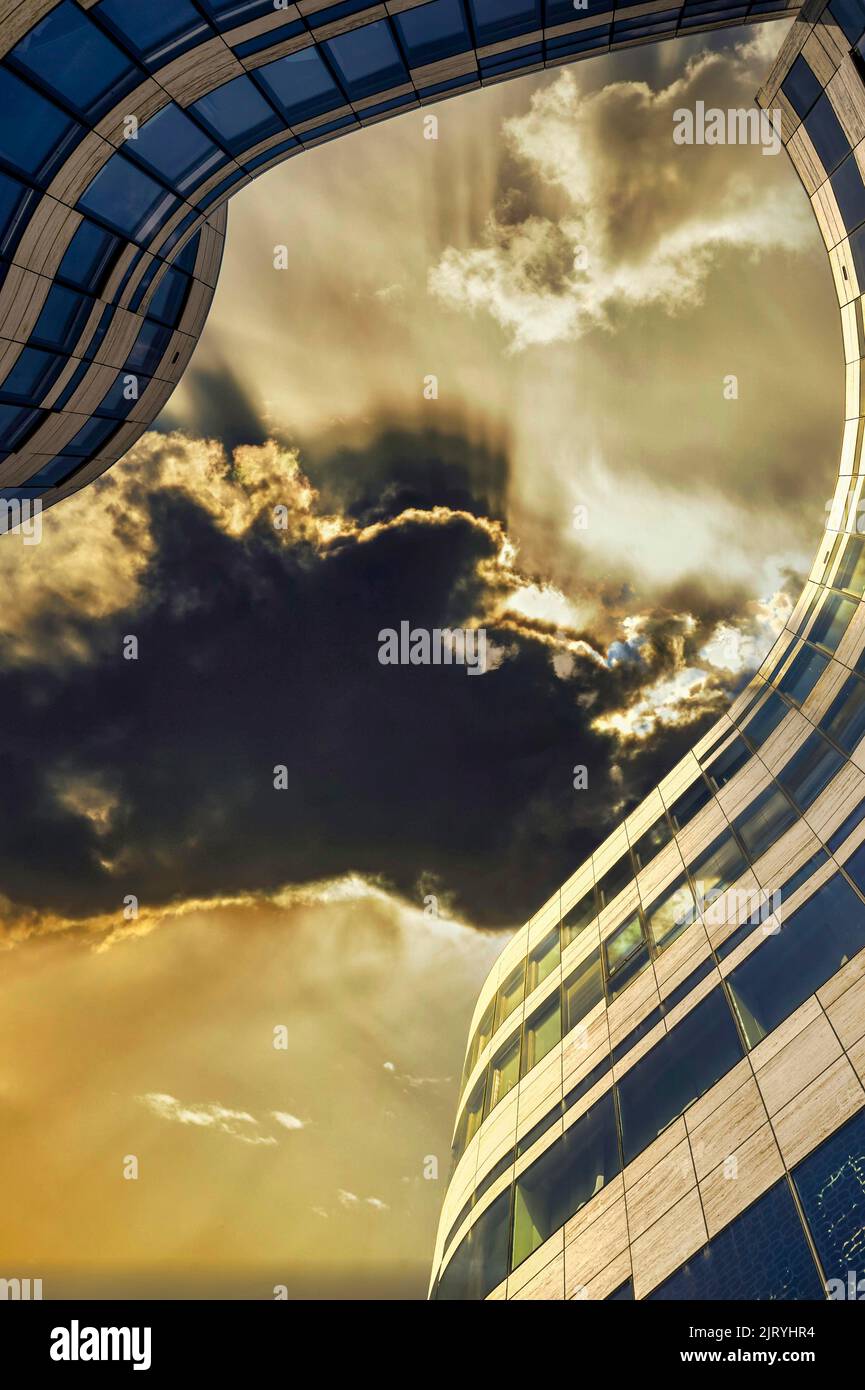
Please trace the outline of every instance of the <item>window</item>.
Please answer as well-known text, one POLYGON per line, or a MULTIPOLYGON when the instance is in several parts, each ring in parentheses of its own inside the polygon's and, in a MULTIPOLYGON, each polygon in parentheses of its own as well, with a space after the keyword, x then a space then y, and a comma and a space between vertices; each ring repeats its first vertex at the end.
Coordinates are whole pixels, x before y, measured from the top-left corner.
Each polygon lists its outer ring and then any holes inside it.
POLYGON ((560 938, 558 928, 556 928, 531 950, 528 957, 528 968, 527 991, 530 993, 548 977, 558 964, 560 959, 560 938))
POLYGON ((31 336, 33 342, 45 347, 71 349, 83 328, 93 305, 93 300, 55 283, 50 289, 31 336))
POLYGON ((63 448, 66 455, 81 457, 93 457, 102 451, 118 428, 118 424, 115 420, 92 417, 63 448))
POLYGON ((0 386, 0 396, 7 400, 20 404, 38 403, 65 366, 67 359, 63 356, 26 346, 21 352, 0 386))
POLYGON ((829 658, 804 643, 778 684, 778 688, 795 704, 801 705, 815 685, 828 664, 829 658))
POLYGON ((632 847, 632 854, 638 871, 646 867, 657 854, 672 838, 672 832, 666 817, 663 813, 648 830, 643 833, 632 847))
POLYGON ((179 193, 185 193, 196 187, 221 165, 227 163, 227 157, 178 106, 170 102, 141 126, 136 140, 127 143, 129 153, 160 177, 179 193))
POLYGON ((749 868, 733 835, 729 832, 724 832, 689 865, 691 877, 694 882, 701 910, 707 901, 711 902, 734 884, 749 868))
POLYGON ((235 154, 245 150, 271 135, 284 131, 283 123, 248 76, 242 75, 228 82, 193 104, 189 109, 196 117, 229 152, 235 154))
POLYGON ((570 909, 563 919, 561 925, 562 945, 563 949, 571 943, 596 918, 598 910, 594 886, 570 909))
POLYGON ((379 20, 324 42, 321 46, 334 66, 338 78, 351 101, 357 101, 374 94, 405 83, 410 79, 400 56, 387 21, 379 20))
POLYGON ((316 47, 311 46, 266 65, 256 71, 255 78, 284 114, 286 120, 292 125, 304 122, 344 104, 344 98, 316 47))
POLYGON ((634 1297, 632 1283, 628 1280, 612 1293, 608 1295, 605 1301, 633 1301, 634 1297))
POLYGON ((855 157, 852 153, 841 164, 832 176, 830 182, 846 228, 851 231, 865 221, 865 190, 855 157))
POLYGON ((734 822, 734 827, 742 841, 752 862, 756 862, 799 818, 787 798, 779 788, 771 783, 734 822))
POLYGON ((465 1106, 462 1140, 460 1147, 460 1152, 464 1151, 477 1131, 482 1121, 486 1086, 486 1072, 480 1078, 473 1090, 465 1106))
POLYGON ((438 1281, 435 1295, 436 1301, 469 1300, 482 1300, 506 1278, 508 1271, 508 1237, 510 1225, 510 1208, 511 1190, 509 1189, 492 1202, 489 1208, 479 1217, 463 1240, 438 1281))
POLYGON ((542 28, 540 0, 469 0, 478 45, 486 45, 542 28))
POLYGON ((187 300, 190 284, 189 278, 185 274, 170 267, 165 272, 148 306, 147 315, 173 328, 179 323, 187 300))
POLYGON ((777 780, 788 793, 800 811, 805 811, 830 782, 846 759, 833 748, 819 732, 815 731, 807 739, 800 749, 776 775, 777 780))
POLYGON ((824 1297, 823 1288, 786 1181, 782 1180, 724 1229, 674 1274, 648 1296, 649 1300, 714 1301, 819 1300, 824 1297))
POLYGON ((28 481, 27 487, 37 486, 44 488, 51 486, 61 486, 70 480, 84 465, 83 461, 78 457, 74 457, 63 454, 54 457, 34 474, 28 481))
POLYGON ((478 1025, 467 1052, 465 1074, 466 1078, 473 1069, 484 1049, 489 1042, 494 1030, 495 1000, 492 1000, 484 1012, 478 1025))
POLYGON ((393 22, 411 68, 423 66, 469 49, 472 45, 463 9, 462 0, 433 0, 433 2, 394 16, 393 22))
POLYGON ((782 91, 800 119, 804 117, 822 93, 822 86, 803 56, 799 55, 793 63, 782 85, 782 91))
POLYGON ((83 134, 83 129, 46 99, 10 72, 0 68, 0 156, 16 169, 35 178, 47 178, 69 151, 75 138, 83 134))
POLYGON ((525 1023, 522 1056, 522 1075, 526 1075, 536 1065, 561 1041, 562 1032, 560 999, 558 993, 533 1013, 525 1023))
POLYGON ((577 1026, 582 1020, 604 997, 600 951, 599 948, 577 967, 563 984, 564 1028, 566 1032, 577 1026))
POLYGON ((804 122, 805 128, 827 173, 831 173, 850 152, 850 145, 834 112, 828 96, 825 92, 817 101, 804 122))
POLYGON ((727 977, 731 995, 749 1048, 753 1047, 865 946, 865 906, 841 876, 836 874, 782 925, 779 932, 770 936, 727 977))
MULTIPOLYGON (((744 733, 753 748, 759 748, 781 723, 789 711, 789 707, 776 692, 772 692, 766 701, 743 728, 744 733)), ((824 662, 825 658, 819 657, 820 662, 824 662)), ((817 657, 817 653, 812 654, 817 657)))
POLYGON ((57 273, 57 277, 81 289, 97 295, 102 289, 109 270, 122 244, 116 236, 86 219, 82 219, 63 256, 57 273))
POLYGON ((121 154, 115 152, 95 176, 79 201, 81 207, 127 237, 144 241, 149 239, 179 205, 179 200, 121 154))
POLYGON ((834 652, 858 607, 856 602, 832 591, 826 598, 816 617, 808 634, 808 640, 830 652, 834 652))
POLYGON ((865 591, 865 543, 859 536, 851 536, 846 539, 843 555, 833 582, 834 587, 845 590, 861 597, 865 591))
POLYGON ((865 684, 856 676, 851 675, 819 723, 821 727, 847 754, 851 754, 865 734, 865 684))
POLYGON ((520 1073, 520 1036, 519 1031, 496 1055, 490 1064, 489 1081, 486 1098, 485 1115, 488 1115, 518 1082, 520 1073))
POLYGON ((12 60, 61 97, 81 115, 95 118, 113 106, 145 77, 126 56, 71 0, 63 0, 43 20, 32 28, 11 52, 12 60))
POLYGON ((148 0, 144 5, 130 5, 128 0, 102 0, 95 12, 99 18, 123 38, 139 57, 155 67, 171 60, 189 48, 211 36, 213 32, 189 0, 148 0))
POLYGON ((695 920, 696 912, 693 895, 683 872, 678 880, 653 902, 646 910, 645 915, 648 928, 655 945, 659 950, 668 946, 695 920))
POLYGON ((634 877, 634 871, 628 851, 598 880, 597 887, 600 905, 602 909, 610 905, 615 899, 628 885, 634 877))
POLYGON ((495 1026, 496 1030, 503 1023, 523 1001, 525 990, 526 968, 526 962, 524 959, 508 976, 498 991, 496 1003, 495 1026))
POLYGON ((162 325, 145 321, 125 365, 126 372, 152 375, 159 365, 171 339, 172 333, 170 329, 162 325))
POLYGON ((608 1093, 581 1117, 517 1179, 514 1192, 514 1215, 512 1269, 516 1267, 578 1211, 620 1171, 621 1165, 616 1134, 615 1113, 612 1092, 608 1093))
POLYGON ((609 1002, 621 993, 649 962, 648 948, 644 936, 639 913, 635 913, 603 943, 609 1002))
POLYGON ((123 418, 128 417, 150 383, 150 378, 138 376, 125 372, 120 372, 97 408, 98 413, 123 418))
POLYGON ((7 174, 0 171, 0 254, 9 256, 29 215, 28 209, 31 202, 38 196, 35 192, 7 174))
POLYGON ((673 802, 669 809, 671 818, 676 831, 681 831, 707 803, 711 798, 711 793, 707 784, 700 778, 685 792, 673 802))
POLYGON ((31 436, 43 418, 43 412, 25 409, 9 404, 0 405, 0 449, 7 453, 15 451, 31 436))
POLYGON ((735 775, 751 758, 751 751, 741 738, 734 738, 724 751, 719 755, 707 770, 709 778, 715 789, 719 790, 731 780, 735 775))
POLYGON ((618 1084, 625 1164, 629 1163, 696 1099, 710 1089, 743 1056, 742 1047, 722 989, 717 987, 681 1021, 674 1029, 627 1072, 618 1084))
POLYGON ((848 1296, 848 1272, 856 1269, 856 1279, 861 1278, 861 1262, 865 1224, 865 1113, 861 1112, 835 1133, 793 1170, 793 1179, 827 1280, 840 1279, 843 1284, 842 1298, 848 1296))
POLYGON ((855 43, 860 37, 865 27, 865 14, 858 0, 832 0, 830 8, 831 15, 836 21, 850 43, 855 43))

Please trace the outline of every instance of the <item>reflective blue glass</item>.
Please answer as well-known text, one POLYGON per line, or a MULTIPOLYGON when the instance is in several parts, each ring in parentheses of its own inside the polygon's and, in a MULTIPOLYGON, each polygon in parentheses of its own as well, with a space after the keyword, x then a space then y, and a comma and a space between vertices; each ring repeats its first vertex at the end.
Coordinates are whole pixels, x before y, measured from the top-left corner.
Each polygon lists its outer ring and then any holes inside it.
POLYGON ((823 93, 804 122, 806 130, 827 173, 831 173, 850 152, 850 144, 834 112, 828 95, 823 93))
POLYGON ((768 935, 727 978, 734 1005, 750 1049, 754 1047, 865 946, 865 906, 841 875, 837 874, 818 889, 808 901, 783 922, 778 933, 768 935))
POLYGON ((770 784, 733 822, 735 829, 743 843, 752 862, 756 862, 762 855, 792 825, 798 821, 798 816, 788 800, 777 786, 770 784))
POLYGON ((9 71, 0 68, 0 157, 15 168, 34 177, 44 174, 71 145, 73 139, 83 131, 71 118, 9 71))
POLYGON ((373 94, 407 82, 408 75, 387 22, 380 20, 322 43, 322 47, 335 68, 338 77, 351 101, 357 101, 373 94))
POLYGON ((215 18, 219 20, 222 27, 233 27, 273 13, 274 7, 273 0, 201 0, 204 9, 215 18))
POLYGON ((255 79, 273 99, 290 124, 306 121, 344 104, 344 98, 317 48, 309 47, 255 70, 255 79))
POLYGON ((174 327, 180 319, 188 294, 190 282, 188 276, 170 267, 164 274, 147 308, 148 316, 174 327))
POLYGON ((129 153, 160 177, 179 193, 185 193, 204 181, 212 172, 227 161, 226 153, 211 141, 191 119, 172 102, 140 126, 137 139, 128 141, 126 147, 129 153))
POLYGON ((42 412, 26 409, 10 404, 0 404, 0 449, 9 452, 14 452, 34 430, 42 418, 42 412))
POLYGON ((141 329, 131 352, 125 364, 125 369, 130 372, 152 375, 158 366, 171 338, 171 329, 156 323, 145 322, 141 329))
POLYGON ((845 684, 820 722, 820 726, 849 756, 865 734, 865 683, 856 676, 851 676, 845 684))
POLYGON ((828 657, 807 645, 803 645, 778 683, 778 689, 797 705, 803 702, 814 686, 828 664, 828 657))
POLYGON ((178 205, 179 199, 170 193, 147 174, 118 152, 113 154, 94 178, 79 200, 79 205, 131 239, 147 240, 178 205))
POLYGON ((814 104, 821 94, 823 88, 804 57, 800 55, 793 63, 782 85, 781 90, 800 118, 804 117, 814 104))
POLYGON ((861 36, 865 27, 865 10, 859 0, 832 0, 830 7, 831 13, 851 44, 856 42, 861 36))
POLYGON ((462 0, 433 0, 429 3, 395 16, 392 21, 411 67, 423 66, 470 48, 472 44, 462 0))
POLYGON ((744 733, 751 745, 755 748, 759 748, 784 719, 789 711, 788 707, 778 694, 773 693, 752 717, 748 723, 742 726, 744 733))
POLYGON ((865 220, 865 188, 854 156, 850 154, 840 165, 831 178, 831 184, 846 228, 851 231, 865 220))
POLYGON ((815 1301, 824 1298, 822 1284, 786 1181, 782 1180, 716 1236, 674 1274, 648 1296, 649 1300, 702 1301, 815 1301))
POLYGON ((859 1301, 865 1293, 865 1287, 860 1291, 855 1287, 865 1273, 865 1112, 861 1112, 835 1133, 793 1170, 793 1179, 827 1280, 842 1280, 841 1289, 830 1287, 830 1295, 839 1298, 851 1297, 859 1301), (849 1275, 853 1273, 853 1288, 851 1292, 849 1275))
POLYGON ((101 0, 94 13, 125 39, 138 56, 155 66, 171 60, 193 44, 201 43, 214 32, 189 0, 147 0, 142 4, 133 4, 128 0, 101 0))
POLYGON ((805 811, 830 782, 846 759, 824 739, 816 730, 776 775, 777 780, 788 793, 800 811, 805 811))
POLYGON ((87 16, 72 0, 63 0, 15 46, 11 54, 12 59, 82 114, 92 114, 113 104, 144 77, 130 60, 87 16))
POLYGON ((34 191, 11 176, 0 172, 0 254, 10 255, 29 214, 29 204, 38 196, 34 191))
MULTIPOLYGON (((541 0, 469 0, 478 45, 484 45, 516 36, 522 33, 541 28, 541 0)), ((581 11, 579 17, 584 17, 581 11)))
POLYGON ((55 283, 50 289, 30 339, 39 346, 71 349, 84 326, 94 301, 82 294, 55 283))
POLYGON ((103 285, 107 272, 122 244, 116 236, 86 219, 82 219, 64 254, 57 273, 59 278, 81 289, 97 294, 103 285))
POLYGON ((64 447, 64 453, 71 456, 91 457, 99 453, 119 427, 115 420, 92 417, 64 447))
POLYGON ((65 482, 85 464, 80 457, 63 454, 55 457, 39 469, 27 482, 27 487, 42 487, 57 486, 65 482))
POLYGON ((37 404, 66 364, 66 357, 26 346, 0 384, 0 395, 5 399, 19 402, 23 404, 37 404))
POLYGON ((125 371, 120 372, 97 408, 97 413, 123 418, 129 415, 150 383, 150 377, 125 371))
POLYGON ((191 105, 190 110, 197 118, 230 153, 237 153, 247 149, 265 138, 282 130, 284 125, 249 77, 240 75, 191 105))

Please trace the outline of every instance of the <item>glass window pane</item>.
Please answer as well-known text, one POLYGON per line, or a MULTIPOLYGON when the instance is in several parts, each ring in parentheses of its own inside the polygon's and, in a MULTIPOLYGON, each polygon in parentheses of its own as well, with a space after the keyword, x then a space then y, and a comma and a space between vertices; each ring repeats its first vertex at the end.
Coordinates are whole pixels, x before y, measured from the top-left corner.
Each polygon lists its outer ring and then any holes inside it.
POLYGON ((814 731, 799 750, 776 775, 777 780, 784 788, 801 811, 806 810, 830 782, 844 762, 843 756, 828 743, 819 732, 814 731))
POLYGON ((735 738, 727 747, 705 770, 715 789, 719 790, 731 780, 736 774, 751 758, 751 751, 741 738, 735 738))
MULTIPOLYGON (((793 1179, 827 1280, 841 1280, 841 1287, 830 1285, 830 1295, 847 1299, 850 1295, 848 1282, 849 1272, 854 1271, 854 1284, 863 1277, 862 1259, 865 1227, 865 1113, 861 1112, 835 1133, 793 1170, 793 1179)), ((853 1297, 861 1300, 861 1293, 854 1289, 853 1297)))
POLYGON ((634 877, 634 870, 628 851, 609 869, 602 876, 598 881, 597 888, 600 905, 602 909, 610 905, 621 892, 627 887, 634 877))
POLYGON ((865 734, 865 683, 855 676, 851 676, 845 684, 820 722, 821 727, 848 755, 852 753, 865 734))
POLYGON ((783 720, 789 712, 789 707, 776 692, 772 692, 767 700, 752 716, 748 723, 743 726, 743 731, 749 742, 755 749, 760 747, 783 720))
POLYGON ((120 153, 114 153, 95 177, 79 200, 79 206, 131 239, 148 240, 179 204, 179 200, 120 153))
POLYGON ((682 830, 696 815, 711 798, 711 792, 706 782, 701 777, 668 808, 674 826, 677 831, 682 830))
POLYGON ((565 1030, 570 1032, 604 997, 600 952, 599 948, 577 967, 564 983, 563 995, 565 1014, 565 1030))
POLYGON ((564 917, 561 924, 562 932, 562 948, 566 947, 591 924, 598 912, 594 886, 572 907, 564 917))
POLYGON ((380 20, 324 42, 321 46, 336 70, 337 76, 350 100, 356 101, 373 94, 406 83, 409 79, 387 21, 380 20))
POLYGON ((711 901, 713 896, 722 893, 736 882, 748 870, 748 865, 731 832, 724 832, 689 865, 691 877, 694 882, 699 903, 711 901))
POLYGON ((99 17, 124 38, 137 55, 155 66, 168 61, 193 43, 200 43, 214 32, 189 0, 148 0, 143 4, 130 4, 128 0, 102 0, 95 11, 99 17))
POLYGON ((255 79, 275 102, 290 124, 301 123, 345 104, 345 100, 316 47, 312 46, 279 59, 256 70, 255 79))
POLYGON ((824 1297, 822 1285, 786 1181, 782 1180, 716 1236, 708 1245, 648 1296, 649 1300, 706 1301, 819 1300, 824 1297))
POLYGON ((517 1083, 519 1079, 520 1063, 520 1036, 518 1032, 496 1055, 491 1062, 487 1092, 485 1113, 489 1114, 517 1083))
POLYGON ((625 1164, 630 1162, 696 1099, 710 1089, 744 1054, 722 989, 717 988, 693 1010, 659 1043, 624 1075, 618 1086, 622 1125, 625 1164))
POLYGON ((638 870, 645 868, 657 854, 672 838, 672 832, 667 818, 662 814, 654 824, 637 840, 632 849, 633 856, 638 870))
POLYGON ((777 933, 769 936, 727 977, 731 993, 749 1047, 753 1047, 865 946, 865 906, 840 875, 835 875, 783 924, 777 933))
POLYGON ((37 404, 59 375, 67 360, 64 356, 25 346, 0 386, 0 397, 21 404, 37 404))
POLYGON ((98 294, 122 244, 117 236, 83 218, 68 246, 59 266, 58 277, 93 294, 98 294))
POLYGON ((128 151, 179 193, 185 193, 196 187, 221 165, 228 163, 224 151, 214 144, 181 109, 171 102, 141 126, 136 140, 127 142, 128 151))
POLYGON ((659 950, 669 945, 695 920, 696 912, 694 898, 684 872, 678 880, 654 901, 646 910, 646 921, 654 943, 659 950))
POLYGON ((542 23, 540 0, 469 0, 478 45, 484 45, 500 41, 540 28, 542 23))
POLYGON ((88 297, 55 283, 49 291, 31 336, 33 342, 43 347, 71 349, 86 323, 94 301, 88 297))
POLYGON ((619 1172, 621 1166, 618 1148, 612 1092, 608 1092, 599 1102, 576 1121, 559 1140, 555 1143, 517 1179, 514 1197, 514 1222, 512 1264, 515 1268, 578 1211, 619 1172))
POLYGON ((504 982, 499 988, 496 1004, 495 1028, 497 1029, 513 1012, 522 1003, 525 993, 526 963, 524 959, 508 976, 504 982))
POLYGON ((856 43, 865 28, 865 14, 859 0, 832 0, 831 12, 850 43, 856 43))
POLYGON ((741 839, 752 862, 756 862, 798 819, 796 812, 778 787, 770 784, 734 822, 734 827, 741 839))
POLYGON ((547 1055, 562 1039, 560 998, 558 992, 531 1016, 525 1023, 522 1057, 522 1074, 525 1075, 547 1055))
POLYGON ((635 913, 603 943, 603 947, 610 1002, 622 992, 627 986, 650 962, 639 914, 635 913))
POLYGON ((857 609, 857 603, 851 599, 836 593, 830 593, 819 610, 808 635, 809 641, 831 652, 835 651, 849 623, 857 609))
POLYGON ((805 128, 827 173, 831 173, 850 152, 850 145, 834 112, 828 95, 824 92, 804 121, 805 128))
POLYGON ((800 118, 804 117, 822 93, 822 86, 804 57, 800 55, 794 62, 782 84, 782 91, 800 118))
POLYGON ((144 77, 126 55, 70 0, 63 0, 43 20, 32 28, 12 51, 12 59, 84 115, 103 107, 108 109, 144 77))
POLYGON ((461 0, 433 0, 433 2, 394 16, 393 22, 411 67, 423 66, 469 49, 472 45, 461 0))
POLYGON ((831 186, 841 213, 844 224, 848 231, 857 228, 865 219, 865 190, 855 157, 852 153, 841 164, 831 177, 831 186))
POLYGON ((861 597, 865 591, 865 543, 861 537, 849 536, 845 543, 844 552, 833 582, 834 587, 846 590, 861 597))
POLYGON ((0 68, 0 157, 22 172, 37 177, 48 169, 71 143, 73 136, 81 130, 72 119, 10 72, 0 68))
POLYGON ((267 137, 283 130, 283 123, 248 76, 238 76, 193 104, 190 109, 224 147, 232 153, 238 153, 249 148, 267 137))
POLYGON ((530 953, 528 960, 528 972, 527 991, 531 992, 551 974, 558 964, 560 959, 560 938, 558 928, 554 928, 530 953))
POLYGON ((813 688, 828 664, 829 658, 804 643, 778 684, 778 689, 797 705, 802 703, 813 688))

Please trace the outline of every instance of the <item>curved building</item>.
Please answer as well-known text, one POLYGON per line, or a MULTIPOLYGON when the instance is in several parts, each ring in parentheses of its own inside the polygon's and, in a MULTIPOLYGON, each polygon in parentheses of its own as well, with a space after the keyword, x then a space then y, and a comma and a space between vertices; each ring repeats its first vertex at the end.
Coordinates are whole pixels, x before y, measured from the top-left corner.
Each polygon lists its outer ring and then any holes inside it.
POLYGON ((382 119, 489 83, 608 50, 704 29, 777 17, 796 7, 781 0, 661 0, 615 5, 606 0, 167 0, 0 0, 0 498, 12 503, 36 497, 44 508, 76 491, 121 457, 155 418, 180 379, 202 330, 219 272, 229 196, 267 169, 303 151, 382 119))
POLYGON ((808 0, 757 99, 780 116, 784 144, 808 195, 829 253, 841 314, 846 367, 846 410, 837 489, 811 575, 789 622, 752 682, 710 732, 511 940, 485 983, 472 1020, 454 1141, 455 1163, 440 1222, 431 1289, 437 1298, 648 1299, 815 1299, 865 1296, 865 606, 863 498, 865 219, 865 6, 857 0, 808 0))

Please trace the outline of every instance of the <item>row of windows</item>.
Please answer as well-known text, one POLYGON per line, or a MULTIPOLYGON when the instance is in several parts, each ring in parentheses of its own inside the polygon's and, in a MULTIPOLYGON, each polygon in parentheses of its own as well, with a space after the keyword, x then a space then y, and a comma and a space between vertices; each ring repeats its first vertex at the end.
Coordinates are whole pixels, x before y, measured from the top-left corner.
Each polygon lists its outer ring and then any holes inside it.
MULTIPOLYGON (((599 996, 611 1003, 646 966, 739 879, 810 806, 865 735, 865 681, 851 674, 814 731, 778 773, 776 779, 705 849, 689 859, 678 878, 650 903, 644 903, 602 943, 604 985, 599 996)), ((508 1018, 558 965, 562 951, 630 881, 632 875, 672 838, 671 824, 663 815, 621 860, 576 905, 508 974, 479 1022, 466 1055, 463 1087, 487 1044, 508 1018)), ((742 734, 736 736, 708 767, 708 776, 717 791, 739 770, 787 714, 790 707, 778 692, 773 692, 752 712, 745 710, 742 734)), ((810 663, 817 657, 819 674, 828 659, 804 644, 779 685, 789 700, 798 704, 816 678, 810 663)), ((709 801, 710 793, 705 783, 690 791, 690 806, 709 801)), ((820 855, 806 867, 810 876, 819 866, 820 855)), ((795 892, 794 886, 780 885, 779 894, 795 892)))
MULTIPOLYGON (((865 906, 842 874, 836 873, 773 934, 768 934, 737 968, 623 1076, 602 1101, 566 1133, 583 1135, 573 1152, 559 1140, 517 1181, 541 1192, 560 1163, 573 1172, 579 1192, 588 1184, 588 1197, 648 1146, 679 1115, 865 946, 865 906), (603 1114, 604 1153, 612 1154, 610 1134, 618 1135, 612 1169, 595 1171, 588 1134, 596 1134, 603 1114), (578 1151, 588 1155, 585 1184, 579 1170, 578 1151)), ((600 961, 596 952, 569 977, 562 990, 532 1015, 519 1033, 497 1053, 471 1095, 458 1132, 457 1151, 468 1143, 491 1107, 603 997, 600 961)), ((620 1058, 707 974, 713 963, 710 957, 663 1004, 655 1009, 593 1072, 545 1114, 528 1135, 496 1165, 454 1221, 454 1231, 472 1206, 504 1171, 601 1079, 620 1058)), ((563 1223, 539 1221, 529 1244, 515 1236, 512 1268, 563 1223)), ((865 894, 865 844, 844 865, 852 881, 865 894)))
MULTIPOLYGON (((651 1143, 677 1117, 733 1067, 740 1058, 865 946, 865 906, 838 874, 727 977, 726 986, 717 987, 559 1138, 494 1202, 465 1237, 439 1284, 438 1297, 484 1297, 651 1143)), ((801 1177, 801 1195, 824 1267, 831 1278, 833 1259, 842 1269, 856 1268, 855 1256, 861 1251, 865 1154, 860 1150, 856 1164, 843 1174, 847 1184, 858 1184, 853 1195, 821 1180, 823 1158, 831 1152, 829 1175, 838 1182, 837 1154, 842 1151, 849 1125, 793 1173, 801 1177)), ((519 1153, 514 1149, 497 1167, 496 1176, 507 1170, 519 1153)), ((690 1294, 694 1297, 742 1297, 771 1295, 714 1293, 690 1294)), ((568 1108, 562 1102, 550 1112, 553 1124, 568 1108)), ((859 1119, 856 1143, 865 1143, 865 1120, 859 1119)), ((858 876, 865 874, 865 851, 859 851, 858 876)), ((687 1297, 683 1292, 658 1291, 658 1297, 687 1297)), ((680 1278, 694 1281, 693 1267, 687 1265, 680 1278)), ((452 1229, 465 1218, 465 1208, 452 1229)))

